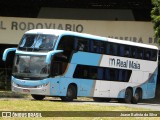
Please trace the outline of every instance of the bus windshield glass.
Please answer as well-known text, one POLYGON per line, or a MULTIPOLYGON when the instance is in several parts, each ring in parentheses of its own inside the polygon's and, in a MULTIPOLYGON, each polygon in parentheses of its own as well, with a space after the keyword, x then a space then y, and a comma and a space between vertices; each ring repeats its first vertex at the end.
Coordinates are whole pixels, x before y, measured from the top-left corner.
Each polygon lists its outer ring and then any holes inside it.
POLYGON ((53 50, 55 43, 58 37, 54 35, 44 34, 25 34, 22 38, 19 45, 18 49, 20 50, 27 51, 42 51, 40 52, 45 51, 49 51, 53 50))
POLYGON ((48 66, 45 62, 45 56, 29 56, 21 55, 17 55, 16 57, 15 55, 14 66, 13 64, 13 69, 12 73, 14 77, 18 78, 29 79, 41 79, 45 78, 49 76, 49 64, 48 66))

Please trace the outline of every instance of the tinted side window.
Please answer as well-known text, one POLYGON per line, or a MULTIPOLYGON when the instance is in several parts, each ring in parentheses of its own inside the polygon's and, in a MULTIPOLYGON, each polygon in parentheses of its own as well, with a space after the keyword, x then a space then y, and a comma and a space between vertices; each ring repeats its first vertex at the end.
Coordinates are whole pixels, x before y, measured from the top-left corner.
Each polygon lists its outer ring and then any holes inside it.
POLYGON ((74 37, 70 36, 63 36, 60 41, 59 45, 58 46, 58 50, 71 51, 73 50, 74 41, 74 37))
POLYGON ((137 50, 136 47, 131 46, 133 47, 131 47, 130 57, 132 58, 136 58, 137 51, 136 53, 137 50))
POLYGON ((88 52, 89 50, 89 39, 81 38, 79 37, 75 37, 75 43, 74 48, 79 51, 83 51, 88 52))
POLYGON ((105 46, 106 42, 101 41, 100 44, 100 53, 103 54, 105 53, 105 46))
POLYGON ((152 61, 156 61, 157 59, 157 50, 151 50, 151 59, 152 61))
POLYGON ((122 74, 123 78, 122 82, 123 81, 124 82, 128 82, 130 78, 132 72, 130 71, 132 70, 123 70, 122 74))
POLYGON ((106 53, 109 55, 117 55, 118 53, 118 45, 114 43, 107 43, 106 46, 106 53))
POLYGON ((98 67, 98 75, 97 79, 101 80, 104 79, 104 68, 100 67, 98 67))
POLYGON ((137 58, 139 59, 143 59, 143 49, 141 48, 137 48, 137 58))
POLYGON ((75 72, 73 76, 75 78, 82 78, 87 79, 89 75, 89 71, 88 66, 85 66, 77 65, 75 72))
POLYGON ((81 65, 77 65, 76 69, 73 76, 75 78, 87 79, 102 80, 114 81, 127 82, 129 81, 132 71, 131 70, 119 69, 111 68, 97 67, 91 66, 81 65))
POLYGON ((89 74, 88 79, 98 79, 98 71, 97 67, 88 67, 89 69, 89 74))
POLYGON ((91 44, 90 48, 91 50, 91 52, 98 53, 100 53, 100 41, 92 40, 90 40, 91 44))
POLYGON ((151 50, 147 49, 145 49, 144 52, 144 59, 146 60, 150 60, 151 58, 151 50))
POLYGON ((125 53, 125 49, 124 45, 120 45, 120 56, 122 56, 123 57, 125 53))
POLYGON ((74 37, 72 36, 63 36, 60 41, 58 45, 58 48, 56 49, 61 50, 65 51, 61 53, 61 57, 66 59, 67 63, 69 61, 72 55, 72 53, 74 49, 74 37))
POLYGON ((130 50, 129 46, 125 46, 124 49, 124 57, 130 57, 130 50))

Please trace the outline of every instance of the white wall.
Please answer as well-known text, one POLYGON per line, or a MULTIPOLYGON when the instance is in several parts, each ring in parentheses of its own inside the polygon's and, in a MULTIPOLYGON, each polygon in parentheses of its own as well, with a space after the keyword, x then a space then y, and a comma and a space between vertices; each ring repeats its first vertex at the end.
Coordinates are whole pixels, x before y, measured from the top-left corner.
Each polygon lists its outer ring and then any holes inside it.
POLYGON ((147 43, 156 45, 156 41, 154 41, 154 37, 153 24, 150 22, 145 22, 125 21, 108 21, 88 20, 80 20, 60 19, 49 19, 29 18, 24 18, 4 17, 0 17, 0 43, 13 44, 18 44, 24 32, 30 29, 42 28, 55 29, 64 29, 79 32, 87 33, 102 36, 111 37, 128 40, 132 41, 139 42, 147 43))

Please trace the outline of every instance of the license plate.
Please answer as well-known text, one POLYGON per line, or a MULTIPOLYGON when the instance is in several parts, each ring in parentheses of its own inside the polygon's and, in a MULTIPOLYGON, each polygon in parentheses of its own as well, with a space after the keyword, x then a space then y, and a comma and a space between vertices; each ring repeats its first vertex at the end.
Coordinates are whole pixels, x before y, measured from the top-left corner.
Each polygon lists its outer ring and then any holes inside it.
POLYGON ((27 89, 23 89, 23 92, 28 93, 31 91, 27 89))

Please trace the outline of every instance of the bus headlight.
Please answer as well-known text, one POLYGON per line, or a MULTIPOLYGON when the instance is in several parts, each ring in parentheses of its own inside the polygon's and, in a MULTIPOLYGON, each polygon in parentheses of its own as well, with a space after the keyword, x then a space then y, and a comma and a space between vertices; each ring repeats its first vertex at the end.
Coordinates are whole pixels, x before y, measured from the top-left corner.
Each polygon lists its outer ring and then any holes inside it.
POLYGON ((36 87, 39 88, 45 87, 49 84, 47 82, 47 84, 43 84, 36 87))

